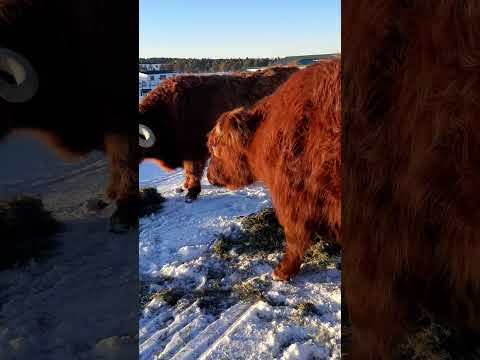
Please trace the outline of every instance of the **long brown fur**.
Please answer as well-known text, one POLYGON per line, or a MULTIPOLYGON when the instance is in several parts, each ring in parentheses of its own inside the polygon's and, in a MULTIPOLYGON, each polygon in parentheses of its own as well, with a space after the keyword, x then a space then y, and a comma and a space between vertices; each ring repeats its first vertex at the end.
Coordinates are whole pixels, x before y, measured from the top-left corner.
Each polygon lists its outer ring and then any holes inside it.
POLYGON ((353 0, 342 3, 342 22, 346 24, 342 39, 343 49, 343 187, 342 280, 353 328, 351 359, 390 359, 395 346, 407 334, 423 308, 444 324, 463 333, 480 333, 480 132, 480 1, 407 1, 353 0))
POLYGON ((208 179, 213 184, 234 189, 248 185, 255 181, 262 181, 270 189, 273 203, 277 216, 285 231, 287 244, 285 256, 274 272, 274 278, 287 280, 298 273, 304 253, 316 235, 323 235, 334 241, 340 241, 341 216, 340 211, 341 190, 340 175, 340 108, 341 104, 340 59, 313 65, 293 75, 275 93, 261 101, 250 110, 244 108, 236 109, 221 116, 215 128, 210 132, 208 142, 211 158, 208 170, 208 179))
POLYGON ((128 207, 120 211, 124 216, 114 215, 113 221, 134 224, 139 220, 134 210, 138 195, 138 140, 136 119, 138 114, 136 89, 137 71, 131 66, 137 50, 134 43, 126 40, 119 42, 117 38, 124 19, 130 18, 129 9, 110 0, 80 2, 69 0, 0 0, 0 45, 21 54, 31 63, 38 73, 40 88, 32 100, 23 104, 13 104, 0 99, 0 140, 13 131, 26 130, 45 141, 65 158, 74 159, 85 155, 94 150, 105 151, 112 165, 111 180, 107 193, 114 199, 128 207), (130 77, 131 83, 125 82, 130 77))
POLYGON ((183 76, 167 79, 145 97, 139 106, 141 115, 140 122, 150 127, 155 134, 157 140, 154 146, 144 151, 142 155, 143 159, 153 159, 166 170, 183 167, 185 172, 185 185, 189 197, 194 198, 201 192, 200 180, 208 157, 207 142, 206 135, 214 126, 218 117, 222 113, 240 106, 251 106, 257 101, 271 93, 299 69, 295 67, 277 67, 252 73, 248 72, 229 75, 183 76))

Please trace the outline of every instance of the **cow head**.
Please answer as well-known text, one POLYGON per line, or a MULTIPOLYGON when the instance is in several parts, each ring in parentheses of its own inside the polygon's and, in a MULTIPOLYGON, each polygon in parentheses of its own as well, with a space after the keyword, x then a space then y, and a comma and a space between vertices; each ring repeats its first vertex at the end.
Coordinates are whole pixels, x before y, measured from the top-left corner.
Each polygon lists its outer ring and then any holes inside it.
POLYGON ((231 189, 234 189, 249 185, 256 180, 251 170, 248 160, 248 148, 251 141, 260 118, 259 114, 245 110, 243 107, 230 112, 224 113, 220 118, 214 129, 209 133, 208 140, 208 146, 210 153, 211 159, 209 164, 207 176, 210 183, 217 186, 225 186, 231 189))
POLYGON ((10 103, 24 103, 29 101, 38 91, 38 76, 34 68, 26 58, 19 54, 9 49, 0 47, 0 97, 10 103))
POLYGON ((171 171, 182 166, 182 159, 178 157, 179 152, 176 149, 177 144, 176 137, 176 133, 175 129, 171 127, 172 121, 170 122, 168 108, 161 101, 157 101, 154 108, 149 107, 147 111, 140 103, 139 116, 139 131, 140 161, 151 161, 158 165, 163 169, 167 171, 171 171))

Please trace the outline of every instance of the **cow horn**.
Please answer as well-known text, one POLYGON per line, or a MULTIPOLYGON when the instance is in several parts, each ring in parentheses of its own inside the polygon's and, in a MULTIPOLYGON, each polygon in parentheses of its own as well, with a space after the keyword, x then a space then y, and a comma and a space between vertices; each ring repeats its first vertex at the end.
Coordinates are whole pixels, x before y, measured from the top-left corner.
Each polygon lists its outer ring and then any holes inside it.
POLYGON ((38 76, 35 70, 28 60, 19 54, 6 48, 0 48, 0 71, 4 72, 11 76, 15 81, 14 85, 0 78, 0 97, 9 102, 16 103, 23 103, 28 101, 37 93, 39 85, 38 76))
POLYGON ((139 124, 139 145, 144 148, 148 148, 153 146, 156 140, 153 131, 148 127, 142 124, 139 124))

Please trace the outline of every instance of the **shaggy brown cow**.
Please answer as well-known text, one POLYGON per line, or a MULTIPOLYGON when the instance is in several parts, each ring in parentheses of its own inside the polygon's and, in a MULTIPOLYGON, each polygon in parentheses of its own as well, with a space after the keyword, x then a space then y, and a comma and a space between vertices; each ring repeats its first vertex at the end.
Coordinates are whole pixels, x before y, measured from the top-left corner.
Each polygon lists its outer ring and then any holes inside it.
POLYGON ((404 338, 424 310, 430 313, 435 321, 461 334, 480 334, 480 54, 480 3, 476 1, 415 1, 353 0, 342 3, 342 22, 349 27, 343 38, 343 179, 342 280, 352 324, 352 339, 351 358, 356 359, 390 359, 395 345, 404 338))
POLYGON ((17 129, 27 129, 44 139, 65 158, 76 158, 97 149, 106 151, 112 166, 108 195, 117 201, 117 210, 112 218, 112 231, 124 231, 128 224, 137 224, 136 200, 138 196, 138 151, 137 124, 130 119, 136 119, 138 112, 136 103, 137 69, 131 65, 137 62, 136 55, 138 51, 134 37, 118 41, 119 29, 124 28, 123 20, 131 18, 130 7, 122 6, 111 0, 91 1, 52 0, 7 0, 0 3, 0 139, 17 129))
POLYGON ((275 279, 288 280, 299 271, 305 250, 309 247, 316 234, 328 235, 330 239, 339 241, 341 184, 340 179, 340 105, 341 101, 340 60, 336 59, 313 65, 295 74, 273 94, 261 101, 250 111, 242 108, 223 114, 209 136, 208 142, 211 158, 207 175, 210 183, 234 189, 245 186, 257 180, 265 183, 270 190, 275 211, 286 233, 286 254, 273 273, 275 279))
POLYGON ((200 182, 208 156, 206 134, 213 128, 219 115, 240 106, 249 106, 264 97, 270 94, 292 74, 299 69, 295 67, 277 67, 252 73, 242 73, 231 75, 183 76, 166 80, 146 96, 140 105, 140 123, 147 126, 151 131, 156 140, 154 145, 149 148, 144 148, 142 158, 151 159, 168 171, 180 167, 184 167, 185 179, 184 186, 188 191, 186 200, 195 200, 201 190, 200 182))

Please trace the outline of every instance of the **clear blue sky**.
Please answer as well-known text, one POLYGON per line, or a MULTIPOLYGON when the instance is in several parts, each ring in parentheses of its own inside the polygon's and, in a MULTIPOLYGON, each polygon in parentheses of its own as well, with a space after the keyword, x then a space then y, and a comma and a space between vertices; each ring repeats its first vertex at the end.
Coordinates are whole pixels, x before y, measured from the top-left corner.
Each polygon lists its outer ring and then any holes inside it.
POLYGON ((210 0, 140 0, 140 50, 140 57, 193 57, 197 58, 254 57, 277 57, 340 52, 341 32, 341 19, 340 0, 246 0, 242 1, 210 0))

